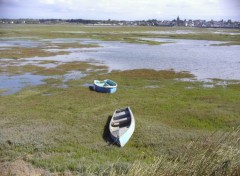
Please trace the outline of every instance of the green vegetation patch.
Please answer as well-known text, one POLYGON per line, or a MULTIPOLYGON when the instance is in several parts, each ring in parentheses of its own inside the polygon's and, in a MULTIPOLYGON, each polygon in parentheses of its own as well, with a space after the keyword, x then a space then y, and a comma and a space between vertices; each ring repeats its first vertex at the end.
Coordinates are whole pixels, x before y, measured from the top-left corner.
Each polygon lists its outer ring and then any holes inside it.
POLYGON ((0 51, 0 58, 6 58, 15 59, 24 58, 39 57, 43 57, 52 56, 68 54, 69 52, 64 51, 52 52, 46 50, 41 48, 28 48, 16 47, 12 47, 7 49, 1 50, 0 51))
POLYGON ((13 64, 11 67, 11 65, 3 67, 1 68, 0 66, 0 74, 1 72, 3 73, 7 73, 9 75, 14 75, 23 74, 27 72, 30 73, 28 72, 34 73, 38 71, 38 70, 42 70, 46 68, 44 67, 28 64, 27 65, 19 66, 15 66, 17 65, 13 66, 13 64))
POLYGON ((240 39, 239 41, 231 42, 227 42, 219 44, 212 44, 212 46, 229 46, 236 45, 240 45, 240 39))
POLYGON ((69 62, 61 64, 55 67, 49 68, 44 68, 39 70, 35 72, 35 74, 42 75, 62 75, 70 71, 82 71, 84 73, 88 73, 93 71, 91 70, 99 71, 97 70, 102 70, 106 72, 107 72, 108 68, 107 66, 99 65, 94 65, 90 62, 80 62, 74 61, 76 62, 69 62))
MULTIPOLYGON (((58 80, 50 79, 46 80, 46 84, 34 87, 29 87, 15 94, 7 96, 0 96, 0 119, 0 149, 1 162, 12 161, 16 158, 21 158, 35 166, 54 173, 63 173, 68 171, 74 174, 84 173, 89 174, 93 173, 122 174, 136 173, 140 170, 142 175, 146 175, 145 169, 155 168, 154 173, 166 174, 173 170, 188 174, 194 172, 204 173, 218 171, 224 161, 229 160, 232 164, 227 167, 229 173, 233 173, 239 153, 235 141, 236 135, 229 135, 223 139, 221 137, 240 125, 239 94, 239 90, 234 86, 206 88, 202 88, 202 82, 182 82, 175 79, 193 76, 186 72, 142 70, 118 71, 106 73, 91 72, 81 79, 67 82, 72 86, 65 88, 53 87, 52 84, 59 84, 58 80), (111 144, 108 128, 108 122, 114 110, 129 105, 133 111, 136 121, 136 129, 128 144, 123 149, 111 144), (119 84, 117 92, 113 94, 98 93, 83 84, 92 84, 94 79, 111 79, 119 84), (204 140, 216 129, 220 135, 215 135, 207 141, 204 140), (194 89, 186 89, 190 86, 194 86, 194 89), (232 151, 232 155, 224 155, 232 151), (193 163, 193 171, 189 168, 193 163), (209 163, 215 164, 208 168, 209 163), (202 159, 207 162, 198 162, 202 159), (204 166, 207 170, 201 169, 204 166)), ((59 74, 74 69, 86 70, 94 67, 85 63, 80 64, 74 62, 58 66, 61 72, 53 72, 59 74)))
POLYGON ((44 48, 47 49, 61 49, 76 48, 86 48, 99 47, 99 45, 97 44, 83 44, 75 42, 71 43, 52 43, 46 44, 48 45, 44 48))
POLYGON ((45 45, 44 46, 36 47, 29 47, 31 48, 25 47, 15 47, 5 48, 2 50, 0 50, 0 58, 5 58, 16 59, 23 58, 40 57, 44 57, 62 55, 68 54, 71 52, 62 50, 64 49, 73 48, 84 48, 99 47, 99 45, 95 44, 89 44, 71 43, 45 43, 45 45), (48 50, 50 49, 60 49, 56 51, 53 51, 55 52, 48 50))
MULTIPOLYGON (((164 44, 160 42, 148 40, 144 40, 144 38, 163 38, 184 39, 203 40, 220 41, 224 41, 229 42, 229 45, 238 45, 240 40, 240 35, 231 35, 231 33, 239 33, 239 29, 225 30, 220 31, 217 29, 193 28, 181 28, 163 27, 129 26, 116 27, 110 26, 101 27, 78 25, 18 25, 8 25, 0 29, 3 37, 27 37, 32 36, 32 37, 52 39, 57 38, 88 38, 109 41, 118 41, 131 43, 146 44, 155 45, 164 44), (180 30, 181 31, 187 31, 187 34, 177 33, 175 32, 180 30), (171 32, 165 34, 164 31, 171 32)), ((65 48, 65 46, 59 46, 59 48, 65 48)), ((73 43, 71 47, 75 47, 73 43)))

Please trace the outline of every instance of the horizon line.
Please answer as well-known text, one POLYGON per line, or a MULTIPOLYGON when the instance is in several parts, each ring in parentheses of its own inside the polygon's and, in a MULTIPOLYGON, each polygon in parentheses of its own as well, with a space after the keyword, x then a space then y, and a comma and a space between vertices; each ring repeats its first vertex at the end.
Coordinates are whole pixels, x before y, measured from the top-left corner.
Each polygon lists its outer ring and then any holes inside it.
POLYGON ((158 19, 154 18, 144 19, 127 20, 121 19, 122 20, 116 19, 95 19, 79 18, 29 18, 31 17, 23 18, 25 17, 21 18, 12 18, 0 17, 1 21, 2 19, 11 20, 20 20, 27 19, 31 20, 29 19, 38 20, 83 20, 100 21, 147 21, 152 20, 163 21, 167 20, 168 21, 175 20, 179 17, 179 20, 185 21, 186 20, 186 21, 191 20, 197 20, 214 21, 226 21, 231 20, 231 21, 240 22, 240 20, 233 20, 231 18, 226 20, 227 19, 215 20, 217 19, 212 19, 210 20, 198 18, 198 19, 185 19, 187 18, 181 19, 179 16, 178 17, 176 18, 170 19, 172 20, 168 19, 158 19))

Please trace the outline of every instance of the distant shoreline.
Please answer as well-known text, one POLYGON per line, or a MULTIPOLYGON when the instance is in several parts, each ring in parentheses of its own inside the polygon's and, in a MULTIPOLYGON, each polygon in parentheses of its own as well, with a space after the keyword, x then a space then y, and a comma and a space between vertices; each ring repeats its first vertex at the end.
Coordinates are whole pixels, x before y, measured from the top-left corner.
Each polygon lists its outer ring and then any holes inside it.
POLYGON ((226 21, 224 20, 217 21, 215 20, 210 20, 210 21, 198 19, 199 20, 190 20, 192 19, 186 20, 187 19, 182 20, 178 17, 177 19, 169 20, 158 20, 154 19, 146 20, 136 20, 132 21, 120 20, 98 20, 76 19, 36 19, 24 18, 16 19, 0 18, 0 24, 81 24, 85 25, 102 26, 149 26, 170 27, 184 27, 203 28, 219 28, 236 29, 240 29, 240 21, 233 21, 230 19, 226 21))

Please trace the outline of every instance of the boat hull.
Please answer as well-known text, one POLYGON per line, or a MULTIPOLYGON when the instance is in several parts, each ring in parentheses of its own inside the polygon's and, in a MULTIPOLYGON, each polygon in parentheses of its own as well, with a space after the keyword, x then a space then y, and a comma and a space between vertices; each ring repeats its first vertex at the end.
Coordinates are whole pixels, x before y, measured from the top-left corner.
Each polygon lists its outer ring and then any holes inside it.
POLYGON ((116 86, 115 88, 109 88, 103 87, 96 85, 94 85, 94 89, 96 92, 107 93, 115 93, 117 90, 116 86))
POLYGON ((106 80, 102 81, 94 80, 94 89, 96 92, 107 93, 115 93, 117 90, 117 85, 114 81, 110 80, 106 80))
POLYGON ((111 137, 114 143, 118 144, 120 147, 124 147, 127 143, 131 137, 134 132, 135 128, 135 120, 131 110, 128 106, 127 108, 125 108, 118 110, 115 111, 111 120, 109 126, 111 137), (115 113, 117 112, 121 112, 119 114, 115 113))
POLYGON ((112 136, 112 140, 116 142, 120 147, 124 147, 130 139, 134 131, 135 127, 135 123, 134 123, 125 134, 118 138, 117 138, 114 136, 112 136))

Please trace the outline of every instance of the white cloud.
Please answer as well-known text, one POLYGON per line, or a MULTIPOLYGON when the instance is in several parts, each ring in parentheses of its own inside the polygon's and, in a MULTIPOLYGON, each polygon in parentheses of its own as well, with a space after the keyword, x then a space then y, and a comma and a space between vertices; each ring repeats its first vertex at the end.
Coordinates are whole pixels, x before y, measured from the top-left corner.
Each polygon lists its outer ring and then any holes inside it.
POLYGON ((66 1, 63 0, 39 0, 40 3, 47 4, 56 4, 61 3, 66 1))
POLYGON ((34 0, 36 1, 28 0, 23 1, 17 0, 0 0, 0 8, 8 7, 7 14, 3 14, 6 16, 8 15, 16 15, 17 18, 22 14, 27 14, 29 11, 29 17, 38 17, 44 14, 44 17, 49 16, 49 18, 74 18, 97 19, 123 19, 127 20, 150 19, 154 18, 157 19, 172 19, 177 17, 189 19, 198 19, 202 18, 211 19, 229 18, 234 17, 240 20, 239 7, 240 9, 240 0, 34 0), (32 12, 31 8, 35 10, 35 13, 30 13, 32 12), (15 10, 17 6, 19 10, 15 10), (13 12, 13 6, 15 7, 13 12), (12 8, 12 11, 8 10, 12 8))

